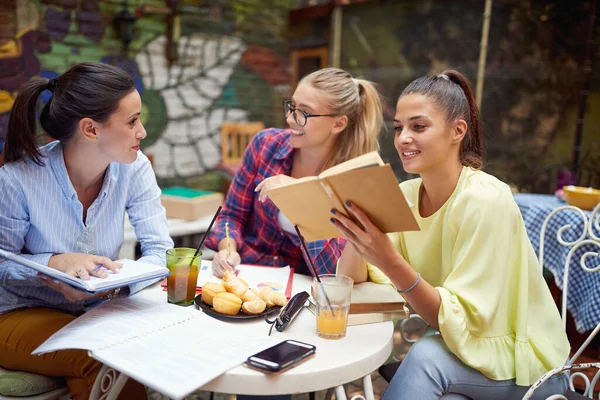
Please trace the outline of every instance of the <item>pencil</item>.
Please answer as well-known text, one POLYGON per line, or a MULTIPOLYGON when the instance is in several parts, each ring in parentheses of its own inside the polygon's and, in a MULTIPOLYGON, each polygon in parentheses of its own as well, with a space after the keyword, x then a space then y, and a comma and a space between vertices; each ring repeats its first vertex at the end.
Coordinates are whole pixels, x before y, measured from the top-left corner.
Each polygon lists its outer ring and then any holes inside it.
POLYGON ((228 226, 228 222, 225 223, 226 242, 227 249, 228 251, 228 255, 230 255, 230 238, 228 226))

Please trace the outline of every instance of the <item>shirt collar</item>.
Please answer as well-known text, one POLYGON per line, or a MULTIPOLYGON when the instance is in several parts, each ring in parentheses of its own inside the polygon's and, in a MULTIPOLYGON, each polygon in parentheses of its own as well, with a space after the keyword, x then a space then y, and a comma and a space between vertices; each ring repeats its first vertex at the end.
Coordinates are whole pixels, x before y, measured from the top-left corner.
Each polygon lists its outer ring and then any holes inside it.
POLYGON ((291 133, 289 129, 285 129, 284 134, 285 140, 282 140, 281 144, 277 150, 273 155, 274 159, 279 160, 286 159, 293 153, 294 149, 290 142, 291 133))
POLYGON ((64 159, 62 146, 60 142, 56 141, 48 145, 48 150, 47 157, 55 176, 62 190, 66 197, 72 200, 77 199, 77 194, 68 176, 64 159))
MULTIPOLYGON (((69 178, 64 159, 62 144, 58 141, 57 141, 47 145, 47 158, 63 192, 68 199, 77 200, 77 194, 69 178)), ((104 177, 102 188, 98 197, 100 201, 115 187, 117 179, 117 166, 115 162, 111 162, 108 167, 104 177)))

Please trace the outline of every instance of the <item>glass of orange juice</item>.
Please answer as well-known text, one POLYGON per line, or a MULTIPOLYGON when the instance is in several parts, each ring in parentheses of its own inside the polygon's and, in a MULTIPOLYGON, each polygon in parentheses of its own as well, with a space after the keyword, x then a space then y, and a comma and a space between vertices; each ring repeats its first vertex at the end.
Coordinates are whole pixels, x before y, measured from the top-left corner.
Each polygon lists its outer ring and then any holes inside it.
POLYGON ((348 313, 350 305, 353 280, 347 276, 339 275, 328 274, 324 275, 320 275, 321 284, 314 278, 312 286, 312 293, 316 306, 316 330, 318 336, 327 339, 339 339, 345 337, 346 333, 348 313))
POLYGON ((192 248, 175 248, 167 250, 167 264, 170 274, 167 278, 167 292, 168 302, 173 304, 186 306, 193 305, 196 293, 197 280, 201 256, 201 252, 194 256, 196 250, 192 248))

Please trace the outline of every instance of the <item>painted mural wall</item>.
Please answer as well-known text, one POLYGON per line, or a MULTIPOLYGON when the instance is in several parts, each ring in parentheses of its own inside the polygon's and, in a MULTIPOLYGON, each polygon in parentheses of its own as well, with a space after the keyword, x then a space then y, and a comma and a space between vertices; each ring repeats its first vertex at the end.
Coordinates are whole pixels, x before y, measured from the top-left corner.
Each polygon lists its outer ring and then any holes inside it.
MULTIPOLYGON (((289 82, 287 50, 282 34, 291 0, 256 1, 136 0, 50 0, 1 0, 0 5, 0 148, 5 137, 9 113, 19 86, 33 76, 56 77, 73 64, 85 61, 103 62, 121 66, 132 73, 143 102, 142 120, 149 135, 142 143, 143 152, 154 156, 154 167, 159 183, 171 184, 193 183, 195 178, 211 171, 220 160, 220 126, 223 121, 263 121, 267 127, 283 125, 280 101, 289 96, 289 82), (135 34, 127 49, 115 30, 113 18, 126 9, 134 18, 135 34)), ((49 93, 43 92, 42 101, 47 101, 49 93)))

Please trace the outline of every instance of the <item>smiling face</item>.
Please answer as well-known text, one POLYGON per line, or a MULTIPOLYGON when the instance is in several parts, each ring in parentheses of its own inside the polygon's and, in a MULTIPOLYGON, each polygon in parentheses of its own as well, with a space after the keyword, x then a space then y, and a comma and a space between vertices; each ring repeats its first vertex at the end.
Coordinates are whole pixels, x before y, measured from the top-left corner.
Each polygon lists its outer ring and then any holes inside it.
POLYGON ((134 90, 122 98, 117 109, 104 124, 99 124, 97 130, 97 140, 98 150, 103 153, 109 160, 127 164, 136 160, 141 140, 146 137, 146 132, 142 124, 139 119, 142 107, 141 98, 137 90, 134 90))
MULTIPOLYGON (((292 133, 290 141, 294 148, 319 148, 323 147, 328 148, 333 145, 336 136, 346 125, 339 129, 338 123, 341 117, 335 116, 317 116, 307 118, 305 126, 300 126, 294 119, 293 113, 290 113, 287 117, 286 121, 291 129, 292 133)), ((307 84, 300 83, 292 96, 292 106, 298 109, 297 114, 301 110, 308 114, 315 114, 319 115, 328 114, 334 114, 334 112, 326 107, 327 102, 322 92, 307 84)))
POLYGON ((448 122, 446 114, 435 102, 432 98, 421 94, 409 94, 401 97, 397 104, 394 120, 395 134, 394 143, 402 162, 404 170, 409 173, 419 174, 430 173, 460 162, 459 157, 460 143, 466 131, 467 123, 463 120, 448 122))

